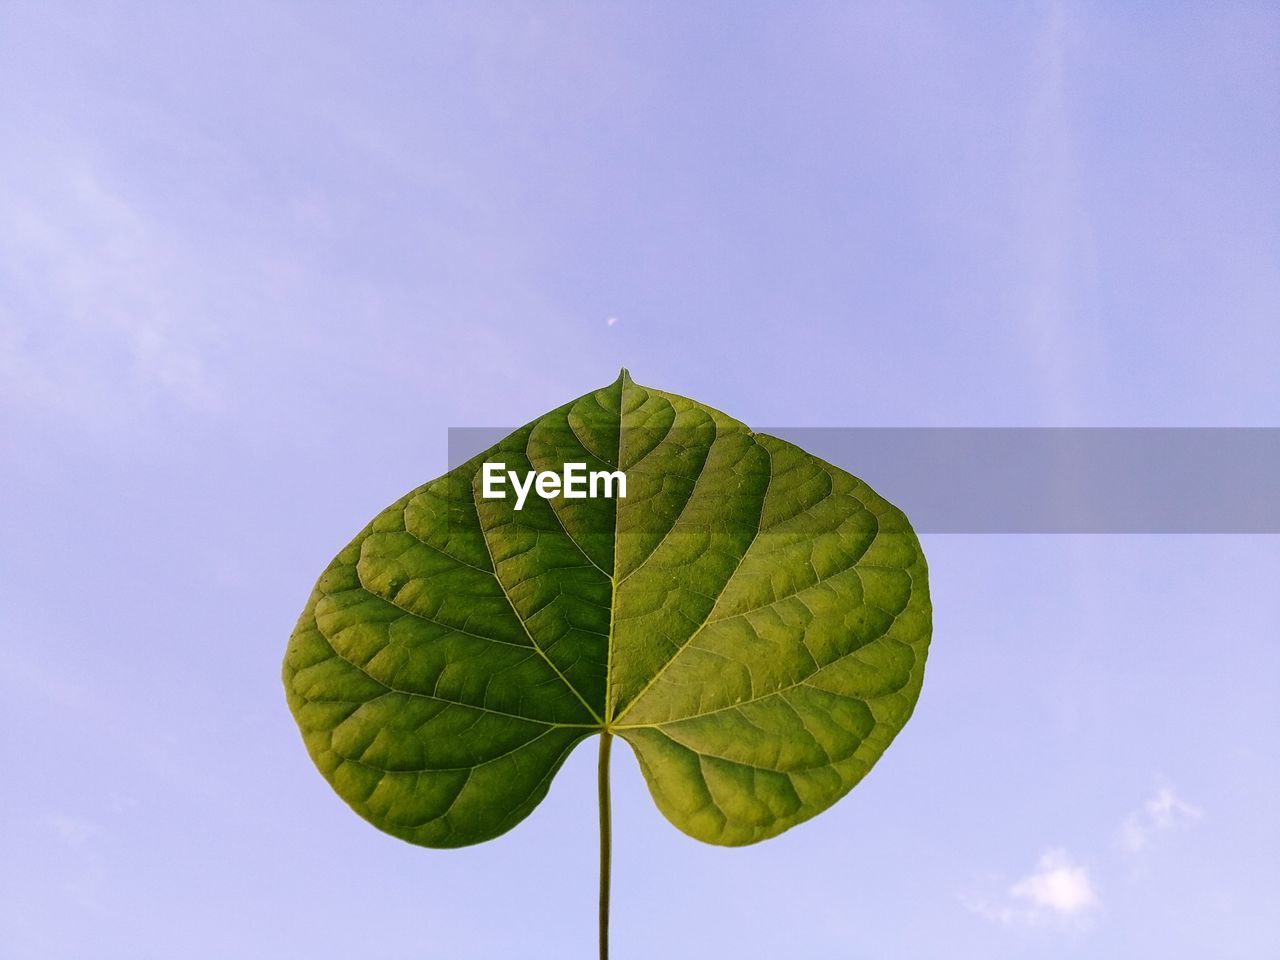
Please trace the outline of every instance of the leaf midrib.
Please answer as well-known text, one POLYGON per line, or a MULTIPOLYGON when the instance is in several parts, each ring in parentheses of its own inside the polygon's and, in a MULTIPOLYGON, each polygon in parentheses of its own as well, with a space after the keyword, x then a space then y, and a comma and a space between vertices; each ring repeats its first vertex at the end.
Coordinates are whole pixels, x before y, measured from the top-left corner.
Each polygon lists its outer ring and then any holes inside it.
MULTIPOLYGON (((631 698, 616 718, 622 720, 645 695, 710 622, 719 601, 734 579, 761 532, 764 507, 773 479, 773 463, 772 454, 765 445, 756 443, 764 451, 769 460, 769 476, 760 499, 761 514, 757 519, 756 530, 730 574, 725 580, 703 622, 693 630, 680 646, 635 696, 631 698)), ((719 423, 713 418, 714 431, 712 443, 708 447, 707 461, 711 456, 710 450, 719 436, 719 423)), ((705 472, 705 468, 699 475, 689 499, 691 501, 696 493, 696 485, 705 472)), ((653 555, 670 534, 670 530, 649 555, 653 555)), ((748 431, 748 436, 754 440, 754 434, 748 431)))
POLYGON ((470 490, 476 511, 477 523, 481 532, 481 537, 493 569, 493 576, 513 615, 525 633, 533 647, 598 724, 603 725, 604 721, 535 640, 500 577, 492 549, 489 544, 489 532, 480 517, 479 503, 476 495, 474 482, 470 490))

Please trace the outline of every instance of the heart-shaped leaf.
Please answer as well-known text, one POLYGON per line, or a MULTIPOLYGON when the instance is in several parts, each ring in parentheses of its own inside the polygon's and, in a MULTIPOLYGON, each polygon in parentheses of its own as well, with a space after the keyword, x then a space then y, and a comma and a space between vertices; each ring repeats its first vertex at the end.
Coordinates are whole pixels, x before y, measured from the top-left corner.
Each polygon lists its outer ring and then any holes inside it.
POLYGON ((608 732, 631 743, 658 807, 680 830, 707 842, 738 846, 773 836, 831 806, 865 775, 909 718, 920 690, 931 628, 925 559, 904 515, 854 476, 698 403, 634 384, 624 373, 616 382, 542 416, 466 464, 406 495, 377 516, 335 559, 321 577, 291 638, 283 670, 288 699, 314 762, 344 800, 375 826, 413 843, 436 847, 476 844, 505 832, 534 810, 569 751, 591 734, 608 732), (626 497, 547 498, 530 491, 525 503, 482 496, 486 461, 520 473, 582 463, 590 470, 624 472, 626 497))

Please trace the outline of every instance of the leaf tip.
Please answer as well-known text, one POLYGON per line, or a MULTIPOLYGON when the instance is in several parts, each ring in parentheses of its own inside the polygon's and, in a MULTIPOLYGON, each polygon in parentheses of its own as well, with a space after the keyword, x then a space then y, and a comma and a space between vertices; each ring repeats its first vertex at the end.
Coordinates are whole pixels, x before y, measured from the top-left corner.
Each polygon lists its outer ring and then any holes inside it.
POLYGON ((623 367, 620 371, 619 375, 615 383, 625 386, 630 385, 634 383, 627 368, 623 367))

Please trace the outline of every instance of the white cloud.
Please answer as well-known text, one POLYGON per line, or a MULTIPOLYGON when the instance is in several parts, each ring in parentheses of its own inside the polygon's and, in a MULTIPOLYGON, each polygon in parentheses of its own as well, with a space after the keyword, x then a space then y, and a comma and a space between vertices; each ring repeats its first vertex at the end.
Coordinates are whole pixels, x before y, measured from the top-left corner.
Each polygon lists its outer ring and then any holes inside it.
POLYGON ((614 326, 619 322, 617 316, 611 316, 606 319, 606 325, 610 327, 614 326))
POLYGON ((1122 847, 1131 854, 1141 853, 1148 848, 1157 834, 1193 824, 1201 818, 1203 811, 1178 797, 1170 788, 1162 787, 1140 808, 1130 813, 1121 825, 1119 841, 1122 847))
POLYGON ((1013 885, 1009 891, 1011 896, 1029 903, 1033 909, 1044 909, 1063 917, 1073 917, 1097 905, 1097 898, 1090 881, 1087 867, 1075 864, 1065 850, 1051 850, 1042 855, 1036 870, 1013 885))
MULTIPOLYGON (((1008 926, 1026 926, 1050 923, 1082 924, 1100 904, 1088 867, 1076 861, 1066 850, 1055 848, 1043 853, 1032 871, 995 895, 962 895, 962 901, 974 912, 992 921, 1008 926)), ((1194 824, 1202 815, 1202 810, 1179 797, 1169 787, 1161 787, 1139 808, 1125 818, 1120 828, 1119 843, 1128 853, 1137 854, 1148 848, 1157 835, 1194 824)))
POLYGON ((1077 863, 1065 849, 1051 849, 1041 856, 1034 870, 1008 887, 1002 897, 967 897, 964 902, 975 912, 993 921, 1006 925, 1034 925, 1049 922, 1079 922, 1100 904, 1086 866, 1077 863))

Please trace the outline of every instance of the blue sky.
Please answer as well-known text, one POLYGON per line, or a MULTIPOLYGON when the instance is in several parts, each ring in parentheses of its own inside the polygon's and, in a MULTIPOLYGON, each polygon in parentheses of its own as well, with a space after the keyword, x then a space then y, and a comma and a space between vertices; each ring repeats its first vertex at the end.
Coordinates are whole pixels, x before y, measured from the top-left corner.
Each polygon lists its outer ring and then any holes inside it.
MULTIPOLYGON (((638 381, 699 399, 754 425, 1280 425, 1280 14, 1268 4, 791 5, 407 4, 80 5, 8 3, 0 13, 0 536, 0 655, 4 679, 0 956, 27 958, 264 958, 589 956, 594 938, 594 753, 580 747, 537 812, 503 839, 463 851, 423 851, 380 834, 348 811, 311 768, 285 706, 277 672, 287 636, 319 569, 372 514, 445 467, 448 426, 520 423, 629 369, 638 381)), ((756 848, 702 847, 661 820, 626 749, 616 751, 615 949, 618 957, 990 958, 1135 956, 1257 958, 1280 942, 1280 763, 1276 757, 1280 547, 1275 536, 932 536, 926 538, 936 609, 934 647, 917 716, 866 782, 827 814, 756 848)))

